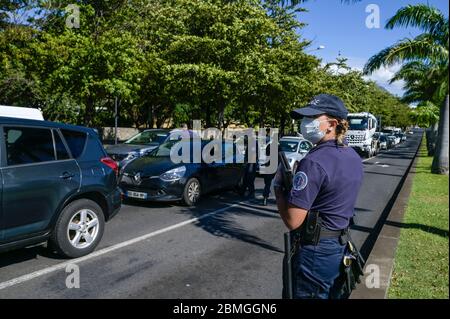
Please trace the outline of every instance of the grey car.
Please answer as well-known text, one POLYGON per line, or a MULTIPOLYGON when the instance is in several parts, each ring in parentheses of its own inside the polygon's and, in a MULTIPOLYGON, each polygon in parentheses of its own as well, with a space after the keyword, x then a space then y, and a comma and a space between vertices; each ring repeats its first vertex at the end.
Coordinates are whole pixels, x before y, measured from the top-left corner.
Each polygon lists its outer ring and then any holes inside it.
POLYGON ((119 166, 121 168, 125 167, 128 163, 137 158, 144 156, 158 147, 168 139, 171 131, 166 129, 149 129, 135 135, 123 143, 122 144, 107 146, 105 147, 108 154, 119 166))
POLYGON ((299 163, 306 155, 313 146, 312 143, 301 137, 295 136, 286 136, 281 138, 279 142, 279 149, 284 152, 286 156, 293 171, 295 172, 299 163))

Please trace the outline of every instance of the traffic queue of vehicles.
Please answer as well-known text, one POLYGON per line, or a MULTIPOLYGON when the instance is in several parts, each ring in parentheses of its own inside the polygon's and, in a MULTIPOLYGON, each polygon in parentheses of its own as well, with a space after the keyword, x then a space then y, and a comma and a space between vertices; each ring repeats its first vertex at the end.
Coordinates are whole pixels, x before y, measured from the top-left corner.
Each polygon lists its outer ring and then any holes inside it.
MULTIPOLYGON (((96 130, 77 126, 44 121, 40 114, 33 111, 16 117, 0 117, 0 172, 0 251, 48 242, 49 246, 61 255, 70 258, 80 257, 93 251, 101 240, 105 225, 119 210, 123 199, 139 201, 180 201, 189 206, 195 205, 202 195, 211 191, 235 189, 238 193, 242 186, 246 167, 243 151, 236 142, 222 144, 221 160, 207 162, 202 158, 197 162, 192 159, 193 139, 185 143, 179 136, 188 132, 192 138, 194 132, 183 130, 145 130, 121 144, 104 148, 96 130), (177 163, 170 156, 175 148, 180 149, 180 143, 190 150, 190 160, 177 163)), ((369 132, 377 125, 368 114, 357 114, 353 119, 352 129, 363 131, 361 141, 377 141, 377 148, 388 149, 406 139, 406 135, 400 132, 393 132, 389 134, 369 132)), ((279 149, 285 153, 294 172, 301 160, 314 145, 299 135, 282 137, 279 141, 279 149)), ((202 154, 209 141, 200 141, 202 154)))

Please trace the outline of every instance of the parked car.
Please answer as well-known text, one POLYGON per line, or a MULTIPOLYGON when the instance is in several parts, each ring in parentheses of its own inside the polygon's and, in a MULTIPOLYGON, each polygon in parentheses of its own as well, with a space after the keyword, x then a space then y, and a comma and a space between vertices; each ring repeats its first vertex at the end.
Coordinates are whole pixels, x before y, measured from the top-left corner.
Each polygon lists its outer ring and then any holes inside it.
POLYGON ((388 148, 388 140, 386 136, 385 135, 381 135, 379 136, 380 148, 382 150, 387 150, 388 148))
POLYGON ((400 136, 397 135, 399 134, 395 135, 397 134, 392 134, 394 135, 390 135, 394 137, 395 145, 396 145, 400 144, 401 140, 400 136))
MULTIPOLYGON (((223 153, 221 162, 208 164, 202 160, 198 163, 193 163, 192 152, 190 163, 174 163, 170 155, 179 143, 186 143, 185 147, 193 149, 192 141, 188 142, 174 141, 167 141, 152 152, 140 158, 134 160, 124 167, 120 175, 120 186, 125 198, 140 201, 180 201, 189 206, 195 205, 203 194, 215 190, 234 188, 241 186, 246 163, 236 161, 237 156, 233 150, 239 149, 231 144, 222 143, 223 153)), ((203 150, 208 141, 201 141, 201 149, 203 150)))
POLYGON ((294 173, 296 171, 297 167, 300 162, 306 155, 313 146, 310 142, 305 139, 301 137, 290 136, 286 136, 279 140, 279 150, 284 152, 294 173))
POLYGON ((387 138, 387 145, 388 149, 395 147, 396 143, 396 137, 392 135, 388 135, 387 138))
POLYGON ((401 142, 405 142, 407 138, 407 137, 405 133, 398 134, 400 135, 401 142))
POLYGON ((190 138, 196 134, 193 130, 175 129, 171 130, 167 129, 149 129, 135 135, 123 143, 116 145, 106 146, 106 151, 111 158, 115 160, 120 170, 130 162, 135 159, 143 156, 154 150, 163 143, 171 139, 179 140, 185 133, 190 138))
POLYGON ((150 129, 139 133, 133 136, 125 142, 121 144, 106 146, 106 150, 108 154, 111 158, 115 160, 119 167, 124 167, 128 163, 134 159, 140 157, 153 150, 166 141, 170 133, 170 130, 158 129, 150 129))
POLYGON ((51 247, 55 248, 57 252, 66 257, 79 257, 91 253, 101 240, 105 225, 121 208, 121 195, 117 180, 118 168, 115 162, 108 157, 95 131, 87 128, 44 121, 0 117, 0 185, 0 247, 2 251, 49 241, 51 247))

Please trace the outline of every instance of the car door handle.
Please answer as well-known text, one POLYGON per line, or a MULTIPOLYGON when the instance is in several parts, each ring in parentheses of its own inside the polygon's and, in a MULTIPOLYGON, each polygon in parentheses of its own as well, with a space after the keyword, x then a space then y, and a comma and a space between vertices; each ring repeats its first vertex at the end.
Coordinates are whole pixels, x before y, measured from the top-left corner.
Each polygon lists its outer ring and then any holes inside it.
POLYGON ((76 175, 68 172, 64 172, 60 177, 62 179, 70 179, 74 177, 76 175))

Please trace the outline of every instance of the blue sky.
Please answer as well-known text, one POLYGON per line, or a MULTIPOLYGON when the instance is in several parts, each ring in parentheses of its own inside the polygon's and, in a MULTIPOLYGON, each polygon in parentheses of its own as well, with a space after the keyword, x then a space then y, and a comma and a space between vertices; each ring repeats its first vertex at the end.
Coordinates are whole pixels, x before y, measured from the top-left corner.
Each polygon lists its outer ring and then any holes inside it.
MULTIPOLYGON (((324 63, 335 61, 339 53, 349 59, 348 64, 354 68, 361 69, 369 58, 384 48, 406 37, 413 37, 421 33, 418 29, 410 28, 397 28, 393 30, 383 29, 386 22, 398 9, 409 4, 427 3, 441 10, 447 17, 449 13, 449 5, 447 0, 366 0, 353 4, 342 4, 340 0, 311 0, 301 6, 309 10, 308 12, 300 13, 297 18, 308 25, 299 32, 303 38, 314 41, 309 48, 310 53, 322 58, 324 63), (366 12, 366 7, 371 4, 378 5, 380 12, 380 28, 370 29, 366 27, 366 18, 371 14, 366 12), (326 47, 321 50, 313 50, 321 45, 326 47)), ((391 85, 387 83, 399 66, 381 69, 369 77, 396 95, 402 95, 402 83, 398 82, 391 85)))

